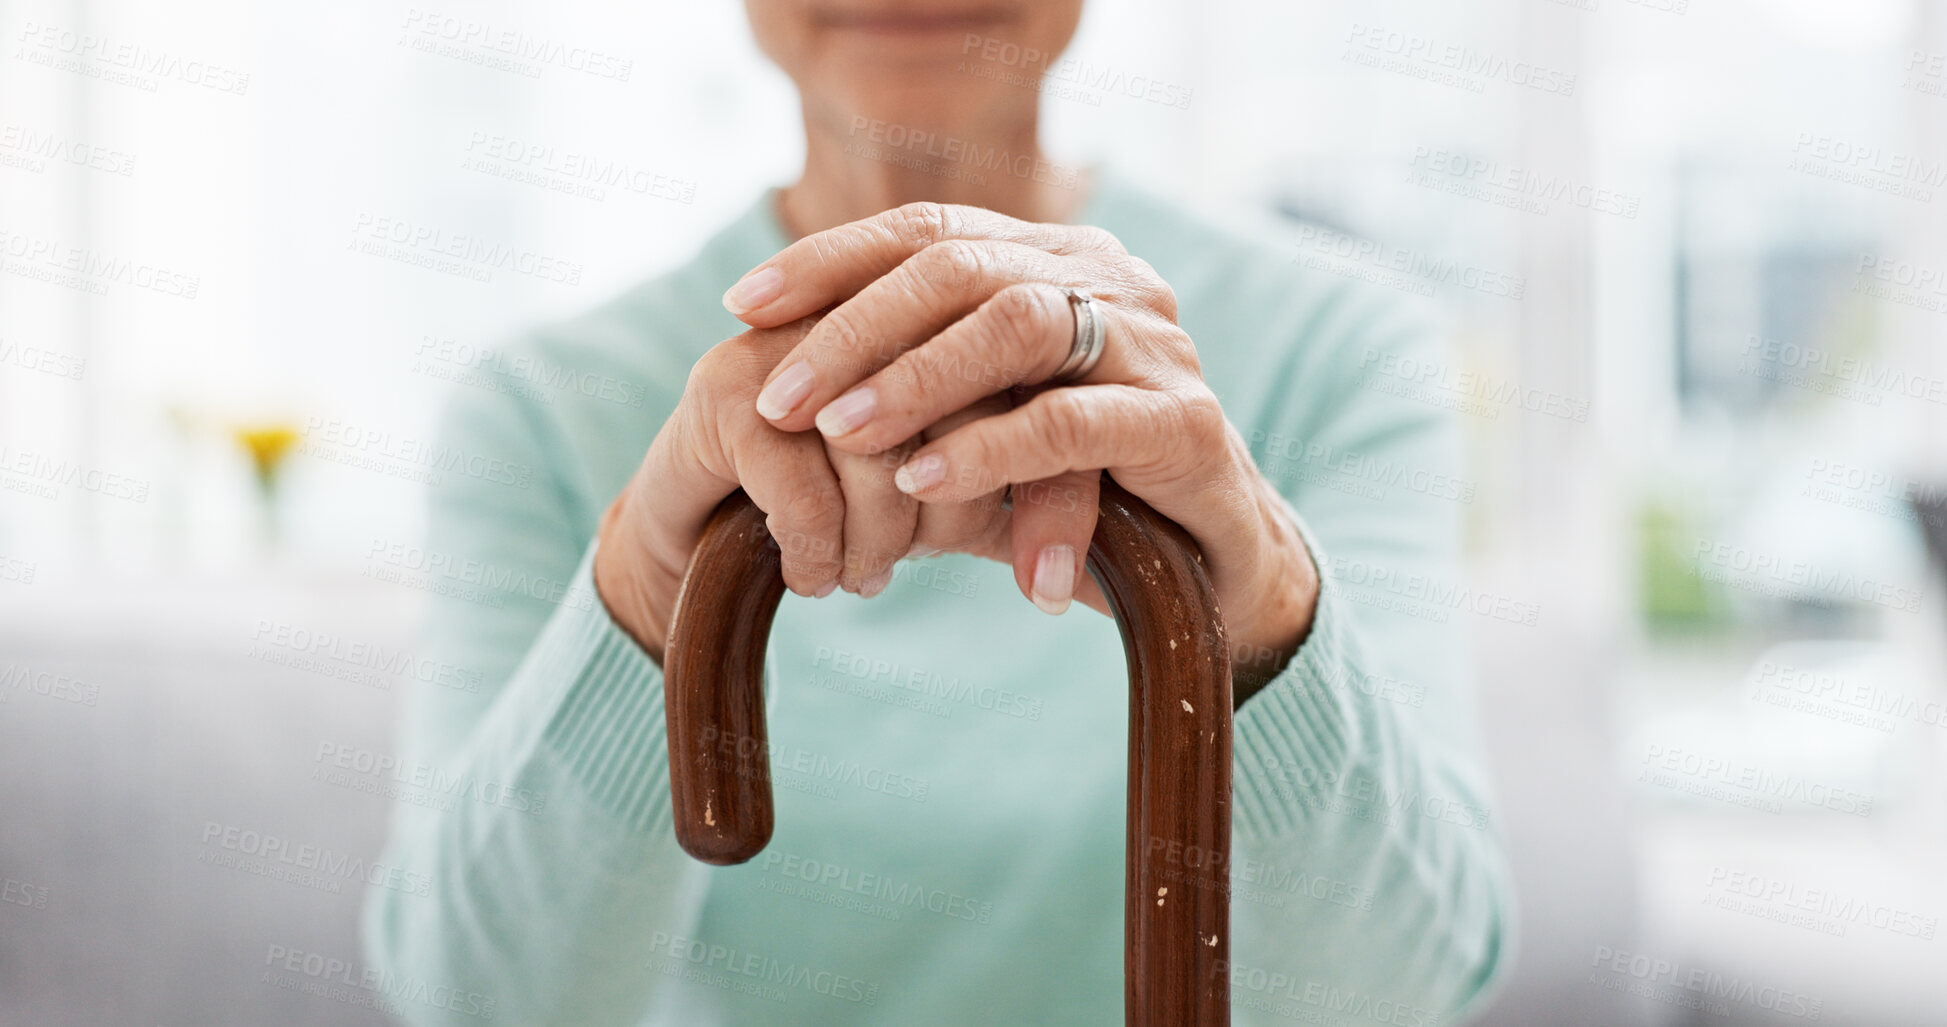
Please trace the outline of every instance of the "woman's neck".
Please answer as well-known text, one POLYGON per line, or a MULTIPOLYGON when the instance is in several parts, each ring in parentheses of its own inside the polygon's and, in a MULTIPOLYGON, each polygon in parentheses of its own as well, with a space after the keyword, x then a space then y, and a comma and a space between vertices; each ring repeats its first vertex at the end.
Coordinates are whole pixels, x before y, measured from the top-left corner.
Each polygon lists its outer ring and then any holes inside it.
POLYGON ((1087 175, 1048 160, 1039 146, 1034 116, 1002 133, 983 128, 916 127, 864 118, 818 118, 806 113, 806 165, 798 182, 780 191, 778 214, 788 234, 798 238, 912 202, 925 201, 979 206, 1023 220, 1047 222, 1071 221, 1078 214, 1090 182, 1087 175))

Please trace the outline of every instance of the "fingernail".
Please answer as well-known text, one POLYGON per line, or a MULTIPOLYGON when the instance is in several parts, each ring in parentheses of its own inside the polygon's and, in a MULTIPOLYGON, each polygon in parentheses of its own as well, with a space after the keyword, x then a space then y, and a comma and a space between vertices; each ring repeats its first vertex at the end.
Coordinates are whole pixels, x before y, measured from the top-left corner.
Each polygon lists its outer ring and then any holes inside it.
POLYGON ((841 396, 824 407, 816 416, 816 427, 827 437, 843 436, 855 430, 869 421, 876 411, 876 394, 871 387, 865 385, 841 396))
POLYGON ((899 467, 894 476, 895 484, 903 493, 912 494, 937 484, 945 477, 945 459, 937 454, 930 454, 899 467))
POLYGON ((889 586, 893 573, 892 568, 888 569, 864 583, 859 594, 862 598, 873 598, 882 592, 889 586))
POLYGON ((905 558, 929 558, 942 551, 933 547, 915 543, 907 553, 905 558))
POLYGON ((783 291, 783 274, 778 268, 770 267, 753 273, 733 285, 723 296, 723 305, 734 315, 741 316, 777 298, 783 291))
POLYGON ((793 364, 762 390, 756 400, 756 408, 760 415, 773 420, 788 416, 809 394, 814 382, 814 374, 808 363, 801 361, 793 364))
POLYGON ((1075 550, 1067 545, 1051 545, 1043 549, 1038 556, 1032 583, 1032 601, 1045 613, 1057 616, 1070 606, 1075 578, 1075 550))
POLYGON ((821 599, 826 597, 833 593, 838 586, 838 582, 834 580, 825 584, 813 592, 814 597, 821 599))

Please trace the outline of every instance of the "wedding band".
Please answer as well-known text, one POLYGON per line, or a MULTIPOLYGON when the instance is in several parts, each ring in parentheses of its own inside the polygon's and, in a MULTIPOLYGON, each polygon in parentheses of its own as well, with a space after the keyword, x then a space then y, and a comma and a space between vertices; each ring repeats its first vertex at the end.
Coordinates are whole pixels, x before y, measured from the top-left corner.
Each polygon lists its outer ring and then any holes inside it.
POLYGON ((1075 318, 1075 331, 1069 354, 1051 377, 1051 381, 1062 382, 1072 381, 1086 376, 1097 364, 1105 347, 1106 323, 1094 299, 1068 287, 1062 287, 1061 291, 1067 296, 1075 318))

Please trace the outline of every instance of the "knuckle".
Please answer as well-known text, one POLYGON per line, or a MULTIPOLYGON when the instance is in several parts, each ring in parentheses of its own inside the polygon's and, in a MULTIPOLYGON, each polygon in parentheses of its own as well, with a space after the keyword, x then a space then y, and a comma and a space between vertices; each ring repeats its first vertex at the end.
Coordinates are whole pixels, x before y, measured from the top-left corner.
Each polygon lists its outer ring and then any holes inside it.
POLYGON ((1191 337, 1178 325, 1157 315, 1136 314, 1129 322, 1133 335, 1144 340, 1153 374, 1158 380, 1171 381, 1186 375, 1196 386, 1202 386, 1201 373, 1201 358, 1191 337))
POLYGON ((974 284, 985 274, 987 259, 985 248, 975 241, 960 239, 948 239, 931 245, 918 254, 915 270, 919 278, 937 288, 947 291, 963 291, 974 284))
POLYGON ((703 395, 711 394, 729 379, 729 366, 735 359, 727 344, 721 343, 704 352, 692 365, 685 386, 685 392, 703 395))
POLYGON ((1206 429, 1221 430, 1226 417, 1219 399, 1207 385, 1199 381, 1192 388, 1181 390, 1185 405, 1197 419, 1197 423, 1206 429))
POLYGON ((1173 323, 1179 315, 1178 299, 1172 287, 1159 277, 1151 279, 1151 287, 1146 294, 1146 301, 1148 306, 1173 323))
POLYGON ((987 347, 995 357, 1008 361, 1012 365, 1005 372, 1008 377, 1017 381, 1025 377, 1025 371, 1039 363, 1046 363, 1045 343, 1057 321, 1050 298, 1052 291, 1025 285, 1013 285, 1002 290, 989 301, 992 329, 987 347))
POLYGON ((887 219, 888 227, 898 240, 916 249, 922 248, 947 238, 950 214, 945 204, 928 201, 904 204, 890 213, 887 219))
POLYGON ((1091 225, 1081 225, 1073 227, 1077 238, 1072 248, 1079 251, 1103 251, 1115 253, 1126 253, 1126 249, 1114 234, 1100 227, 1091 225))
POLYGON ((783 519, 799 530, 815 533, 823 533, 827 530, 835 530, 842 524, 843 502, 834 490, 822 487, 813 490, 800 492, 787 500, 783 508, 783 519))
POLYGON ((783 563, 807 575, 823 576, 819 573, 839 564, 840 557, 837 542, 793 528, 787 525, 767 522, 767 526, 779 546, 783 563))
POLYGON ((677 410, 682 416, 671 421, 690 438, 699 456, 723 454, 744 442, 745 430, 734 415, 741 407, 732 396, 741 377, 733 365, 734 355, 722 354, 714 349, 701 356, 691 369, 677 410))
POLYGON ((1227 445, 1226 432, 1226 417, 1217 396, 1206 386, 1199 382, 1193 387, 1169 390, 1161 394, 1167 399, 1159 408, 1161 438, 1182 440, 1194 453, 1209 453, 1213 446, 1227 445))
POLYGON ((1174 322, 1179 312, 1177 297, 1173 289, 1155 270, 1147 261, 1135 256, 1125 256, 1125 260, 1130 264, 1129 282, 1136 299, 1143 305, 1174 322))
POLYGON ((1035 426, 1036 433, 1055 453, 1073 453, 1081 448, 1088 424, 1087 402, 1076 389, 1056 389, 1044 394, 1036 405, 1039 411, 1035 426))
POLYGON ((755 332, 747 332, 716 344, 700 355, 691 365, 684 386, 684 396, 717 403, 756 394, 781 353, 771 353, 755 344, 755 332))
POLYGON ((1194 342, 1187 332, 1172 322, 1169 326, 1171 336, 1182 356, 1187 367, 1194 373, 1201 375, 1200 355, 1194 342))

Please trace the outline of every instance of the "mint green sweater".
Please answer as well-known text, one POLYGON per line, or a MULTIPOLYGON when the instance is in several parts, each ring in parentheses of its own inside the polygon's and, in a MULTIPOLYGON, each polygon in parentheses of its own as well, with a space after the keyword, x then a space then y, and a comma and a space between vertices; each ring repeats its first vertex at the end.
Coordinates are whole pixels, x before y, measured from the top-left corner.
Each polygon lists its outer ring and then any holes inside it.
MULTIPOLYGON (((787 244, 767 195, 677 270, 483 358, 446 408, 441 443, 464 455, 435 487, 421 585, 433 593, 421 659, 468 670, 410 694, 397 766, 382 772, 400 799, 386 862, 424 888, 373 887, 366 904, 366 957, 397 1013, 410 1023, 669 1024, 1099 1025, 1121 1022, 1126 669, 1114 622, 1081 606, 1049 618, 1018 593, 1006 566, 959 555, 903 561, 880 597, 784 598, 767 653, 776 828, 769 849, 746 865, 715 869, 688 859, 672 837, 661 674, 594 597, 589 568, 598 521, 676 402, 695 358, 741 329, 718 298, 739 275, 787 244)), ((1300 515, 1325 583, 1312 632, 1287 669, 1236 713, 1232 852, 1171 854, 1190 875, 1228 865, 1233 889, 1231 965, 1234 1023, 1448 1024, 1474 1010, 1510 960, 1511 894, 1477 754, 1464 637, 1478 610, 1458 588, 1456 558, 1464 502, 1454 427, 1438 407, 1385 388, 1392 359, 1440 357, 1399 298, 1320 266, 1298 236, 1233 237, 1104 174, 1080 220, 1107 228, 1173 286, 1208 379, 1263 468, 1300 515)))

